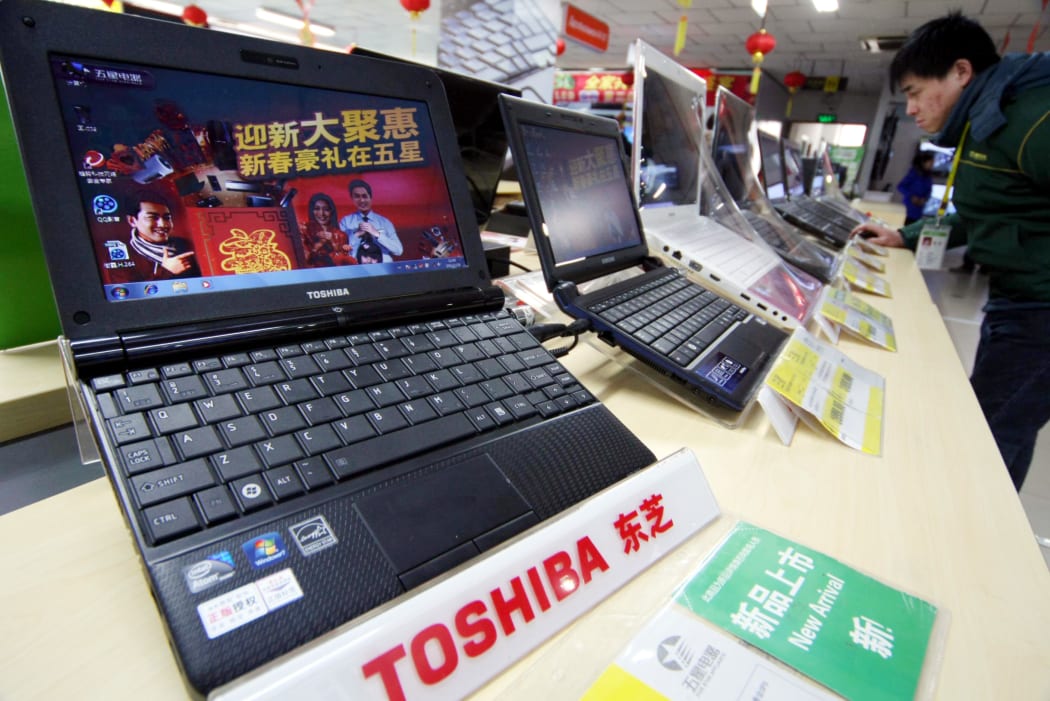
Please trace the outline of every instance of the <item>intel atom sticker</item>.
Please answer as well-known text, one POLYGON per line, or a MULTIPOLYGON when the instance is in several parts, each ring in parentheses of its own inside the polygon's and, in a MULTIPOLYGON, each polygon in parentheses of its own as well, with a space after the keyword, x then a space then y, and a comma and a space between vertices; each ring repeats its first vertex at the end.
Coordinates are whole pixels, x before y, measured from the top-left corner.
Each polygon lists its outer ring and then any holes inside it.
POLYGON ((288 551, 280 534, 275 532, 268 532, 242 544, 242 548, 249 562, 254 569, 260 569, 284 560, 288 555, 288 551))
POLYGON ((303 522, 293 525, 288 529, 297 547, 304 556, 309 556, 335 545, 339 542, 323 515, 318 515, 303 522))
POLYGON ((236 568, 232 555, 227 551, 221 551, 208 556, 203 560, 183 568, 182 573, 186 584, 191 594, 196 594, 212 587, 232 577, 236 568))
POLYGON ((303 597, 303 593, 292 569, 284 569, 273 574, 204 602, 196 607, 208 639, 214 639, 260 618, 277 609, 303 597))

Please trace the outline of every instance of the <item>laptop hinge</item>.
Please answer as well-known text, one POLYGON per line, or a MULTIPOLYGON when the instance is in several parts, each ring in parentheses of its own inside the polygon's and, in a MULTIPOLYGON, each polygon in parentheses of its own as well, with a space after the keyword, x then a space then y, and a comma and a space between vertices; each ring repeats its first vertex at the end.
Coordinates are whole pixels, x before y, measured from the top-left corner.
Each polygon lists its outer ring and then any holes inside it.
POLYGON ((82 340, 70 343, 78 370, 97 372, 140 362, 155 363, 170 359, 225 352, 235 349, 273 345, 332 334, 346 333, 355 329, 384 327, 451 314, 467 314, 501 309, 503 302, 503 291, 494 285, 480 288, 468 288, 440 294, 372 300, 365 302, 272 315, 245 317, 172 327, 126 332, 117 337, 82 340))

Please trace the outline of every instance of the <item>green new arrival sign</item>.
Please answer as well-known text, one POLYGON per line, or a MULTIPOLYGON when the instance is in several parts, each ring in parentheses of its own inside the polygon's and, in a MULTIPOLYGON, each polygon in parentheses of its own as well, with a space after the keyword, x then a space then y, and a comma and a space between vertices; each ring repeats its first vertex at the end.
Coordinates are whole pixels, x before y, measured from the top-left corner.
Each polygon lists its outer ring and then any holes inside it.
POLYGON ((937 607, 878 581, 816 551, 746 523, 739 523, 707 562, 678 595, 677 603, 764 651, 852 701, 879 701, 915 698, 937 613, 937 607))

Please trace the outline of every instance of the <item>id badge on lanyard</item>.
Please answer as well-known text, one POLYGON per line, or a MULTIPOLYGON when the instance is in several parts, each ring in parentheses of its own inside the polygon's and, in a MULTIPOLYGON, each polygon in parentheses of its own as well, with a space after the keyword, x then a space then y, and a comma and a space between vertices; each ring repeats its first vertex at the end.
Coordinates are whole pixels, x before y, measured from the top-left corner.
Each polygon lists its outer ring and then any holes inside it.
POLYGON ((941 221, 945 214, 952 191, 966 137, 970 126, 968 121, 964 128, 962 136, 953 158, 952 166, 945 185, 945 190, 934 223, 924 225, 921 230, 916 250, 916 261, 919 269, 940 269, 943 265, 943 261, 949 238, 951 227, 946 225, 942 225, 941 221))

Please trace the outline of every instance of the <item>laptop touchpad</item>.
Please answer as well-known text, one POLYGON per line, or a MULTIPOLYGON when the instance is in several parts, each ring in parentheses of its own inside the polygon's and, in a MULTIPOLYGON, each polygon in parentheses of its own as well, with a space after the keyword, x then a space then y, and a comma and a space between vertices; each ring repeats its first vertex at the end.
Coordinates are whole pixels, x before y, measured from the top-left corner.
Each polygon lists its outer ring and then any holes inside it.
POLYGON ((470 558, 484 550, 484 535, 512 522, 522 522, 525 528, 539 519, 521 519, 532 511, 530 507, 488 455, 479 455, 423 478, 392 486, 356 502, 356 507, 376 539, 399 573, 404 573, 457 548, 466 554, 451 559, 446 569, 470 558))

